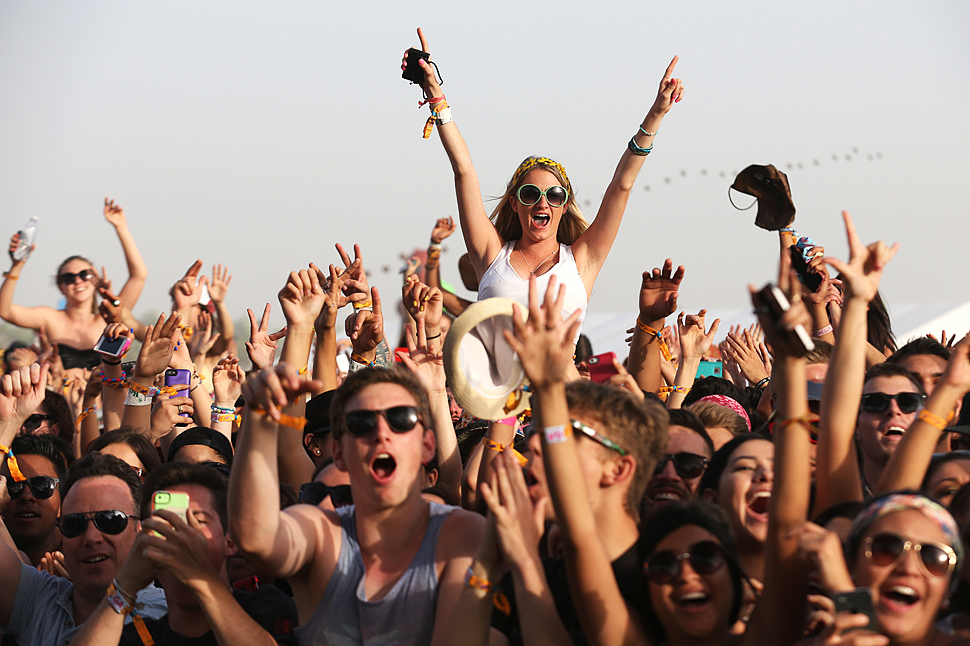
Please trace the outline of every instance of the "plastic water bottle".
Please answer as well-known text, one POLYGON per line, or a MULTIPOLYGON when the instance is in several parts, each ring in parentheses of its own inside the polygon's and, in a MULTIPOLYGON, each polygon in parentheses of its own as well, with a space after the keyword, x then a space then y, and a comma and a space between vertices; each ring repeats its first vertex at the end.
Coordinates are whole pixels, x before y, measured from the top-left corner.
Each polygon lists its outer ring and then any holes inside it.
POLYGON ((14 261, 21 261, 28 257, 36 237, 39 220, 37 216, 33 216, 19 232, 19 241, 18 245, 11 255, 14 261))

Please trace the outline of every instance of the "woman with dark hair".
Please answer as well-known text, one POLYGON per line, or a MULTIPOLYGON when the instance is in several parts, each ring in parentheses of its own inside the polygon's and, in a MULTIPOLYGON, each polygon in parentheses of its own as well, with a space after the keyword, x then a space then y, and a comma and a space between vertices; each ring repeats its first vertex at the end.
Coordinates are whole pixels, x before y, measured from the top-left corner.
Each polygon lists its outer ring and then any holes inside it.
MULTIPOLYGON (((546 157, 528 156, 514 172, 496 208, 489 218, 482 200, 478 178, 467 147, 456 125, 431 65, 421 60, 422 90, 432 112, 425 135, 430 132, 430 124, 436 123, 441 141, 451 162, 455 177, 461 227, 471 262, 479 281, 479 300, 495 296, 504 296, 526 304, 529 278, 535 275, 543 292, 553 274, 567 287, 565 314, 578 310, 585 313, 589 295, 616 237, 630 193, 645 156, 652 150, 655 136, 665 115, 683 96, 684 88, 681 80, 672 77, 677 60, 675 56, 663 76, 655 101, 622 155, 595 219, 589 225, 580 211, 574 190, 563 165, 546 157)), ((420 28, 418 33, 424 53, 430 50, 420 28)))
MULTIPOLYGON (((100 356, 92 350, 104 328, 104 320, 98 315, 97 302, 98 289, 107 285, 89 260, 81 256, 71 256, 61 263, 56 274, 57 285, 65 299, 65 309, 59 310, 44 306, 29 307, 14 305, 13 300, 16 282, 28 259, 13 260, 13 254, 21 242, 19 233, 12 237, 10 245, 12 268, 4 274, 4 281, 0 287, 0 318, 15 325, 36 330, 44 329, 50 341, 58 344, 59 353, 65 368, 95 368, 100 362, 100 356)), ((115 229, 125 255, 129 276, 117 297, 130 309, 135 306, 147 278, 147 268, 128 228, 123 208, 106 198, 104 208, 105 218, 115 229)))
POLYGON ((146 436, 131 428, 119 428, 105 433, 91 442, 86 449, 86 453, 97 451, 103 454, 113 455, 130 465, 137 473, 139 477, 143 479, 162 464, 158 452, 146 436))

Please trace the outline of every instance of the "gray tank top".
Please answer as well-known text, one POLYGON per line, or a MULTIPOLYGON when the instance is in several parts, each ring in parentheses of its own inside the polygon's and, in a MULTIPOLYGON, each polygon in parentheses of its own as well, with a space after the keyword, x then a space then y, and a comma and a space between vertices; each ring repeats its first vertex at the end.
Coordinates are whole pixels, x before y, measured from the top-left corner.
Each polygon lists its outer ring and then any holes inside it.
POLYGON ((365 570, 356 535, 355 506, 348 506, 335 510, 340 517, 342 532, 342 544, 336 567, 313 616, 295 632, 301 646, 355 646, 372 645, 405 646, 429 644, 433 633, 438 583, 435 556, 438 537, 442 524, 455 507, 430 503, 430 515, 428 527, 414 560, 386 596, 377 601, 367 601, 365 591, 365 570))

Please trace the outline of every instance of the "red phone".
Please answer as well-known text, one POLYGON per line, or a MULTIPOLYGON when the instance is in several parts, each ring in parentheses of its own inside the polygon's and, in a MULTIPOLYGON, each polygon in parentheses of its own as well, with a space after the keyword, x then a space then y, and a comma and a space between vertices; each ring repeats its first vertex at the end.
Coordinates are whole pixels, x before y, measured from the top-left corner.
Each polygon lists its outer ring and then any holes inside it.
POLYGON ((590 357, 587 363, 591 380, 598 383, 607 381, 613 375, 620 374, 613 362, 617 359, 615 352, 608 352, 590 357))

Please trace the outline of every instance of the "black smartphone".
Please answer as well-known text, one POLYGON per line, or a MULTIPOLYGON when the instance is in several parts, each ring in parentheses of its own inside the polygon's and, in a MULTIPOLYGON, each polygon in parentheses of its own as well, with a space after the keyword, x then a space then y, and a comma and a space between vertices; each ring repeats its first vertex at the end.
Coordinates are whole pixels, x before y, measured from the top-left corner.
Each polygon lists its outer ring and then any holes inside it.
POLYGON ((812 292, 817 292, 821 287, 823 280, 821 274, 811 271, 802 254, 794 245, 789 247, 792 263, 802 283, 812 292))
POLYGON ((402 78, 416 84, 420 84, 424 77, 424 72, 421 68, 418 61, 423 59, 427 62, 430 58, 430 54, 415 48, 410 48, 407 52, 406 66, 402 73, 402 78))
POLYGON ((871 594, 870 588, 857 588, 850 591, 834 594, 832 597, 835 607, 836 614, 844 612, 854 614, 862 614, 868 617, 869 623, 862 629, 878 633, 879 629, 874 609, 871 594))
MULTIPOLYGON (((762 288, 757 294, 758 309, 763 309, 772 319, 776 327, 784 313, 790 309, 790 304, 784 293, 776 286, 769 283, 762 288)), ((796 347, 801 349, 801 355, 806 354, 815 348, 814 343, 802 324, 798 324, 788 333, 789 339, 796 347)))

